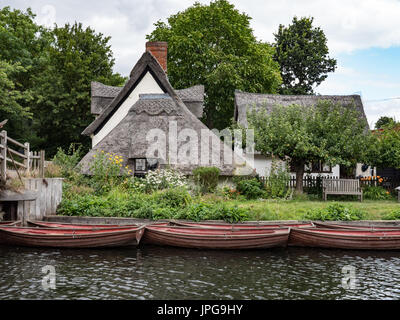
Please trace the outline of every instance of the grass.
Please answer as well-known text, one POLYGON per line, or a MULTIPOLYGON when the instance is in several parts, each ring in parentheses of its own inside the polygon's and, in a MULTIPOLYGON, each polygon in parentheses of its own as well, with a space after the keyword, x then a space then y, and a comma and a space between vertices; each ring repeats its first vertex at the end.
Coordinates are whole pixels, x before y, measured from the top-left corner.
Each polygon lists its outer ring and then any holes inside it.
MULTIPOLYGON (((236 200, 227 200, 226 203, 232 205, 236 205, 241 208, 249 210, 250 214, 251 220, 301 220, 308 210, 319 208, 317 209, 323 209, 335 201, 306 200, 267 200, 263 201, 257 200, 240 201, 236 200)), ((400 208, 400 204, 394 200, 382 200, 378 201, 370 200, 364 200, 363 202, 353 201, 336 201, 346 206, 348 206, 365 211, 367 215, 365 220, 381 220, 384 215, 394 210, 400 208)))

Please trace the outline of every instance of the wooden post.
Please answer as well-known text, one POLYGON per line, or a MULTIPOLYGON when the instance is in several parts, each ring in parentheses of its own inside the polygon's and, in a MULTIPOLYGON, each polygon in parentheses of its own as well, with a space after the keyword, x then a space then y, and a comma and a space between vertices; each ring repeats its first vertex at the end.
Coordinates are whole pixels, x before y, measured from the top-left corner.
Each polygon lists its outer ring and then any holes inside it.
POLYGON ((30 171, 30 146, 29 142, 25 142, 24 144, 25 146, 24 150, 24 154, 26 157, 24 161, 24 165, 26 166, 26 172, 29 173, 30 171))
POLYGON ((45 156, 45 152, 46 151, 42 150, 40 152, 40 162, 39 167, 40 177, 43 178, 44 178, 44 168, 45 156))
POLYGON ((3 158, 2 158, 0 170, 1 174, 1 181, 6 181, 6 177, 7 177, 6 173, 7 163, 7 131, 3 130, 2 129, 1 136, 1 143, 3 147, 1 150, 1 154, 3 158))

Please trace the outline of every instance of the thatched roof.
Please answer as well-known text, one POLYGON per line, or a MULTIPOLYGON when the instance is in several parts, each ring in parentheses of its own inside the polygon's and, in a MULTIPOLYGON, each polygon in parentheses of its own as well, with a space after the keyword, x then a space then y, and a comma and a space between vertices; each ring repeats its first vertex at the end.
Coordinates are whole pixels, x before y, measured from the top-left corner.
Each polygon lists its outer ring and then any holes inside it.
POLYGON ((235 92, 235 100, 234 119, 240 124, 246 127, 248 126, 247 117, 247 110, 254 108, 258 110, 264 109, 271 113, 272 108, 277 105, 287 106, 290 105, 295 104, 307 107, 317 104, 319 100, 329 100, 336 104, 339 104, 345 107, 355 107, 360 113, 361 118, 365 119, 368 127, 367 121, 360 95, 287 95, 265 94, 248 93, 237 90, 235 92))
MULTIPOLYGON (((253 174, 253 169, 245 164, 245 160, 238 155, 234 155, 234 162, 230 164, 224 164, 224 158, 225 144, 190 111, 178 93, 171 86, 165 73, 152 54, 146 51, 132 71, 130 79, 100 116, 85 130, 84 134, 95 133, 126 98, 130 93, 136 82, 140 80, 143 73, 150 71, 156 81, 165 93, 161 94, 154 93, 140 94, 136 103, 130 108, 128 113, 122 121, 118 124, 84 156, 80 163, 82 172, 90 175, 90 166, 94 155, 101 150, 122 156, 124 160, 123 167, 127 166, 133 169, 133 159, 140 158, 157 158, 162 167, 169 165, 173 168, 177 169, 188 175, 192 174, 193 169, 200 166, 215 166, 220 169, 222 175, 253 174), (181 146, 198 146, 197 152, 190 152, 185 160, 179 157, 177 163, 169 158, 169 149, 173 148, 168 139, 175 131, 179 134, 185 129, 192 129, 197 135, 197 141, 191 139, 182 141, 178 140, 177 150, 181 150, 181 146), (149 157, 148 151, 155 141, 148 141, 148 134, 152 129, 161 130, 166 134, 166 157, 156 153, 149 157), (208 146, 211 159, 220 159, 220 164, 211 163, 203 163, 200 158, 208 146), (212 143, 207 142, 200 139, 204 133, 216 138, 220 148, 212 148, 212 143), (177 128, 171 127, 171 123, 177 128)), ((197 93, 191 95, 200 101, 203 90, 202 86, 197 86, 190 90, 179 90, 180 94, 190 99, 190 91, 197 93)))
POLYGON ((182 100, 188 108, 197 118, 201 118, 203 114, 204 102, 204 86, 202 85, 197 85, 186 89, 176 90, 175 90, 177 94, 182 100))
POLYGON ((105 108, 109 106, 112 101, 118 94, 122 89, 122 87, 117 87, 105 85, 99 82, 91 82, 91 113, 97 115, 101 114, 105 108))
MULTIPOLYGON (((99 82, 91 82, 91 113, 96 115, 100 115, 111 103, 114 99, 120 92, 124 87, 118 87, 105 85, 99 82)), ((204 92, 204 85, 197 85, 185 89, 175 90, 176 94, 180 97, 189 109, 193 113, 199 118, 201 117, 203 112, 204 92)))

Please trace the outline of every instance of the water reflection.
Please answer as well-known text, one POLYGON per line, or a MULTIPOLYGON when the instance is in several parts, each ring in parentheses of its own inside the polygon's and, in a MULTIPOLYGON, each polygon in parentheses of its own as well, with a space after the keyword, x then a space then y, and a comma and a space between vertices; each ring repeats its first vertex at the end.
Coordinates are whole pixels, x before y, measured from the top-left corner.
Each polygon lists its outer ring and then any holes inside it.
POLYGON ((18 248, 2 246, 0 250, 0 299, 204 299, 400 299, 400 252, 349 251, 296 248, 247 251, 228 251, 196 250, 150 246, 137 249, 89 250, 66 250, 18 248), (43 291, 41 284, 44 274, 40 270, 46 265, 55 265, 57 276, 55 290, 43 291), (342 268, 348 265, 354 266, 357 286, 355 290, 345 290, 342 286, 342 268))

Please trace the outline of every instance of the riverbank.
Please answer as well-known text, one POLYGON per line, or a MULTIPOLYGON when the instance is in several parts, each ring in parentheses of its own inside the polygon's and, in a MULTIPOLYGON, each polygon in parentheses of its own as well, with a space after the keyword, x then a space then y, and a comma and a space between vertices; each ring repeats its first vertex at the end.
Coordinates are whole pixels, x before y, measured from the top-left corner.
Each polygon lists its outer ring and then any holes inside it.
POLYGON ((400 219, 400 204, 394 200, 365 200, 361 202, 355 200, 349 201, 324 201, 312 198, 287 200, 281 199, 267 199, 247 200, 242 197, 235 199, 230 199, 217 194, 209 194, 201 196, 191 196, 185 189, 169 189, 157 191, 149 194, 116 189, 102 195, 66 193, 57 213, 66 216, 97 217, 113 218, 115 217, 153 220, 170 219, 183 219, 199 221, 204 220, 224 220, 229 222, 267 220, 393 220, 400 219))
POLYGON ((232 200, 226 201, 227 204, 239 207, 249 211, 251 214, 253 220, 299 220, 304 219, 304 215, 311 210, 325 209, 330 205, 335 202, 348 207, 365 212, 365 220, 381 220, 388 214, 396 210, 400 210, 400 204, 395 200, 364 200, 363 202, 355 201, 339 201, 305 200, 282 200, 278 199, 272 200, 258 200, 238 201, 232 200))
MULTIPOLYGON (((51 215, 46 217, 45 216, 45 220, 51 222, 69 223, 78 224, 116 224, 120 225, 137 224, 142 224, 151 223, 155 221, 147 219, 128 218, 114 217, 92 217, 70 216, 51 215)), ((368 227, 375 226, 400 227, 400 220, 361 220, 359 221, 340 221, 341 225, 342 224, 357 226, 363 226, 368 227)), ((247 224, 256 223, 269 224, 292 223, 300 223, 306 220, 270 220, 258 221, 254 220, 252 221, 246 221, 238 223, 240 224, 247 224)), ((219 220, 205 220, 204 222, 210 222, 227 223, 219 220)), ((330 223, 334 224, 339 222, 339 221, 330 221, 325 223, 330 223)), ((164 219, 162 220, 158 220, 159 222, 168 220, 164 219)), ((188 220, 179 220, 182 221, 190 221, 188 220)))

